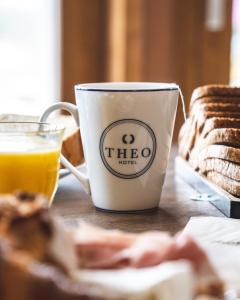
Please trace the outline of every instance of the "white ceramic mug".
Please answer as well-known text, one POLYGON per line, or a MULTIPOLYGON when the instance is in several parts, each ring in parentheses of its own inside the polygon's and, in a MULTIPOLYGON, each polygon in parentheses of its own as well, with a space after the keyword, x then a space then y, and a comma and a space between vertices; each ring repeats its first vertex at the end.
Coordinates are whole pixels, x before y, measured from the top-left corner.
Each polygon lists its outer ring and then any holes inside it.
POLYGON ((139 82, 113 82, 111 83, 100 83, 80 84, 75 86, 75 92, 77 106, 67 103, 57 103, 48 108, 39 120, 45 121, 50 113, 57 109, 63 109, 69 111, 74 117, 76 122, 80 127, 84 153, 87 169, 87 174, 81 173, 62 156, 61 163, 70 170, 80 181, 85 189, 91 196, 95 207, 106 210, 117 211, 134 211, 154 209, 158 207, 168 161, 171 145, 177 105, 179 92, 179 88, 176 84, 139 82))

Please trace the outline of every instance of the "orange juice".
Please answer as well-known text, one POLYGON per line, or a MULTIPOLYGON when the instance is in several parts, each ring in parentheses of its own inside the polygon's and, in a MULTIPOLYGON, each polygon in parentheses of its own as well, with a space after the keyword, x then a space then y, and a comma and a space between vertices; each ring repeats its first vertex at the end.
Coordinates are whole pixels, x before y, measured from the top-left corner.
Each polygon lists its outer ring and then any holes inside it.
POLYGON ((0 145, 0 193, 11 193, 17 190, 32 192, 42 193, 48 198, 50 203, 54 194, 57 185, 59 165, 60 149, 53 146, 49 145, 49 141, 46 142, 36 138, 31 140, 22 138, 18 141, 10 139, 2 145, 0 145))

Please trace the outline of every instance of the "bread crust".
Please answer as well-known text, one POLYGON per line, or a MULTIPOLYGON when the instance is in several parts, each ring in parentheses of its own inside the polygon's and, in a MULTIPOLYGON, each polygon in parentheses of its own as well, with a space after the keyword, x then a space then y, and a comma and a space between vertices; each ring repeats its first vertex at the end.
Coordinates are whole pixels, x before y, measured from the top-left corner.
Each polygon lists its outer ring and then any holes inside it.
POLYGON ((218 144, 231 146, 236 147, 240 147, 240 129, 236 128, 216 128, 209 132, 209 134, 203 139, 198 139, 194 147, 196 147, 200 150, 210 145, 218 144))
POLYGON ((220 187, 225 190, 229 193, 237 197, 240 197, 240 182, 227 177, 222 174, 219 173, 214 171, 209 171, 211 172, 207 172, 206 177, 211 181, 220 187))
POLYGON ((78 129, 74 131, 71 135, 67 136, 63 141, 62 148, 62 153, 74 166, 78 166, 79 165, 83 162, 84 158, 83 150, 80 132, 80 131, 79 127, 78 129))
POLYGON ((226 118, 220 117, 222 118, 212 117, 214 118, 207 119, 205 123, 202 131, 200 135, 201 135, 201 138, 206 138, 206 137, 213 129, 222 128, 240 128, 240 119, 230 118, 226 118))
POLYGON ((188 160, 190 151, 192 149, 195 142, 196 135, 195 137, 195 135, 197 123, 194 118, 189 118, 187 121, 185 126, 183 130, 182 136, 179 140, 179 152, 182 157, 186 160, 188 160))
POLYGON ((206 104, 214 104, 218 103, 227 104, 236 104, 240 103, 240 95, 238 98, 237 96, 233 97, 211 96, 206 96, 208 97, 199 98, 195 100, 189 104, 189 110, 191 110, 193 106, 197 103, 206 104))
POLYGON ((190 115, 194 115, 197 114, 202 111, 205 112, 217 112, 215 113, 224 112, 229 113, 236 112, 240 114, 240 102, 238 103, 206 103, 196 102, 193 106, 191 110, 190 115))
POLYGON ((215 84, 210 84, 212 85, 208 85, 197 87, 199 88, 194 89, 190 102, 190 106, 191 105, 198 99, 205 97, 218 96, 223 98, 224 97, 228 97, 226 98, 233 97, 240 97, 240 87, 236 87, 227 85, 215 84))
POLYGON ((207 159, 215 159, 215 158, 235 163, 239 165, 240 163, 240 148, 236 148, 223 145, 211 145, 207 147, 205 147, 201 152, 197 149, 193 150, 190 157, 189 162, 192 167, 196 170, 201 162, 207 159))
POLYGON ((240 181, 240 169, 239 165, 235 164, 235 163, 217 158, 208 158, 204 160, 200 160, 198 167, 200 173, 204 175, 211 171, 214 171, 223 175, 231 179, 238 181, 240 181))

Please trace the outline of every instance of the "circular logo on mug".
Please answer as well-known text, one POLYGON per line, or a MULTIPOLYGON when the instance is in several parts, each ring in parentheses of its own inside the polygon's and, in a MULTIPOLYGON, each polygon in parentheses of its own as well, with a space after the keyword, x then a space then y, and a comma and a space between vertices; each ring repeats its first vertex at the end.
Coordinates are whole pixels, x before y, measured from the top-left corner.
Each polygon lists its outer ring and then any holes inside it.
POLYGON ((104 165, 112 174, 118 177, 126 179, 130 179, 138 177, 144 174, 151 166, 154 160, 156 152, 156 138, 152 129, 145 123, 139 120, 133 119, 123 119, 111 123, 103 132, 100 139, 100 154, 104 165))

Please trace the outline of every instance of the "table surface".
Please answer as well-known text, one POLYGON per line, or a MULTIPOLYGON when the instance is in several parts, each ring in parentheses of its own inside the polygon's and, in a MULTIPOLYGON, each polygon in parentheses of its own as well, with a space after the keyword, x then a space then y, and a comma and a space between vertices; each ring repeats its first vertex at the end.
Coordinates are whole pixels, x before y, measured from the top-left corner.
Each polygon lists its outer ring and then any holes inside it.
POLYGON ((59 182, 59 187, 56 193, 52 209, 55 213, 61 217, 65 223, 71 226, 77 226, 81 220, 106 228, 119 229, 134 232, 141 232, 147 230, 163 230, 175 233, 184 227, 192 216, 214 216, 223 217, 223 214, 208 202, 194 201, 190 199, 196 192, 180 178, 174 173, 174 160, 176 153, 176 149, 174 146, 170 159, 166 177, 160 202, 159 209, 153 212, 128 214, 126 213, 113 213, 97 211, 93 205, 90 197, 86 195, 77 179, 72 175, 62 178, 59 182))

